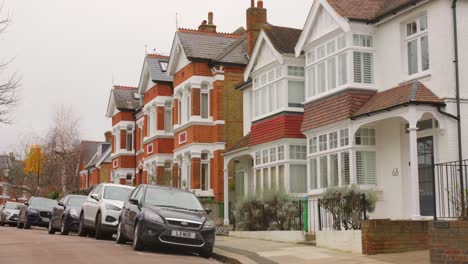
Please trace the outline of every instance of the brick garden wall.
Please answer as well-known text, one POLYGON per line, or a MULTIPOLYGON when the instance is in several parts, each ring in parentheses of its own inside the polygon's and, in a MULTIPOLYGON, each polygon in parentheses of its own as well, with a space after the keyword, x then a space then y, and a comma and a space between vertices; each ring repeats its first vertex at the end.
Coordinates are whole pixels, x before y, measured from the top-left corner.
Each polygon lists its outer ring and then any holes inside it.
POLYGON ((404 252, 409 251, 424 250, 429 248, 429 221, 397 220, 369 220, 362 223, 362 250, 363 254, 371 255, 376 254, 387 253, 404 252))
POLYGON ((435 224, 433 221, 429 226, 430 242, 430 259, 431 263, 451 263, 455 264, 468 263, 468 221, 450 221, 443 223, 440 222, 435 224))

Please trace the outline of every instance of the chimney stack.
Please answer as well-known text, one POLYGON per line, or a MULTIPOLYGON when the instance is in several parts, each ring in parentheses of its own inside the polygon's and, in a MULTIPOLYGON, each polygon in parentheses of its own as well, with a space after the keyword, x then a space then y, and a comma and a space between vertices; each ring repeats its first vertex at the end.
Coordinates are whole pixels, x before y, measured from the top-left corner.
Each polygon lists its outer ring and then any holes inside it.
POLYGON ((267 10, 263 6, 263 0, 258 0, 256 8, 255 5, 254 0, 251 0, 251 7, 247 9, 246 20, 247 20, 246 24, 247 28, 246 33, 247 31, 247 49, 250 57, 253 52, 258 36, 263 26, 263 25, 267 23, 267 10))
POLYGON ((198 29, 199 31, 206 32, 216 32, 216 25, 214 25, 213 20, 213 12, 209 12, 208 15, 208 22, 207 20, 203 20, 201 24, 198 29))
POLYGON ((105 135, 105 140, 107 143, 111 143, 112 139, 112 132, 110 131, 106 131, 104 135, 105 135))

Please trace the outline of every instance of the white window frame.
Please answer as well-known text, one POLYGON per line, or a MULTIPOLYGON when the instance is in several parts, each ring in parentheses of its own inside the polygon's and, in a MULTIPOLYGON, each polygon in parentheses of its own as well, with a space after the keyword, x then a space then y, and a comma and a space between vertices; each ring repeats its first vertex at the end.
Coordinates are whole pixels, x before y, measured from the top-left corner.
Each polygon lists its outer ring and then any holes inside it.
POLYGON ((422 38, 427 36, 429 42, 428 18, 427 14, 424 14, 413 20, 406 23, 402 26, 404 35, 405 55, 406 75, 409 77, 424 74, 430 71, 431 66, 430 61, 430 54, 428 49, 428 58, 429 62, 428 65, 428 69, 423 70, 422 45, 422 38), (417 71, 413 73, 409 73, 410 69, 408 54, 409 43, 416 40, 417 56, 417 71), (413 23, 417 23, 416 24, 417 31, 410 35, 407 34, 408 26, 413 23), (421 21, 422 17, 426 19, 426 28, 423 30, 421 30, 421 21))
POLYGON ((210 180, 210 157, 209 153, 202 153, 201 157, 200 174, 200 190, 204 191, 208 191, 211 189, 210 180), (203 173, 203 166, 204 164, 207 168, 206 174, 207 172, 206 179, 206 189, 202 188, 203 173), (206 155, 206 159, 203 159, 203 155, 206 155))

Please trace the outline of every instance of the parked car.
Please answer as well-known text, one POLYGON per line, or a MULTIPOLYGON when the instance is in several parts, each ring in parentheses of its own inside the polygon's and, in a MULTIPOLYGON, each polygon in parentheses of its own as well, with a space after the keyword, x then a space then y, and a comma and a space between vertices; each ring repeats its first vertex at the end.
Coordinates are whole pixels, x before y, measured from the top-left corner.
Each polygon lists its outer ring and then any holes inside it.
POLYGON ((17 224, 19 217, 20 208, 21 204, 20 203, 12 202, 5 202, 7 203, 3 205, 2 204, 3 208, 0 208, 0 226, 4 226, 6 224, 11 225, 9 226, 17 225, 17 224))
POLYGON ((61 235, 67 235, 71 231, 77 231, 79 224, 79 218, 83 203, 84 203, 87 197, 82 195, 67 195, 60 201, 59 201, 58 205, 53 208, 51 217, 48 228, 48 234, 55 234, 56 231, 60 231, 61 235))
POLYGON ((133 248, 136 250, 141 250, 148 245, 155 245, 176 246, 198 252, 200 256, 207 258, 211 257, 215 240, 215 225, 213 221, 208 219, 208 214, 212 211, 203 209, 202 205, 194 194, 187 191, 152 185, 139 185, 132 193, 124 205, 120 218, 116 242, 125 244, 128 240, 133 241, 133 248))
POLYGON ((119 216, 125 200, 127 200, 129 195, 134 188, 134 187, 123 185, 104 183, 98 185, 91 191, 83 205, 80 215, 78 234, 81 236, 94 235, 96 239, 104 239, 111 238, 117 229, 119 216))
POLYGON ((58 204, 56 200, 46 198, 38 197, 32 197, 20 207, 19 219, 16 227, 21 228, 28 229, 32 226, 48 227, 53 208, 58 204))

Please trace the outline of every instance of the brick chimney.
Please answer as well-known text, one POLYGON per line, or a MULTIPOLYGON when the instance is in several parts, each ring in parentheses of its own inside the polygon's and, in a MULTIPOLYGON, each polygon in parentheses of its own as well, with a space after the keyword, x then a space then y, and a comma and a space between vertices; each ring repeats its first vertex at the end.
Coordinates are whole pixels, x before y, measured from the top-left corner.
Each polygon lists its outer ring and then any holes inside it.
POLYGON ((107 131, 107 133, 106 131, 104 135, 105 137, 105 141, 109 143, 112 141, 112 133, 111 131, 107 131))
POLYGON ((251 7, 247 9, 246 14, 246 21, 247 31, 246 29, 247 37, 247 49, 250 57, 253 52, 258 36, 264 24, 267 23, 267 10, 263 6, 263 1, 259 0, 257 3, 257 7, 255 7, 255 0, 251 0, 251 7))
POLYGON ((198 30, 204 32, 216 32, 216 25, 213 24, 213 12, 209 12, 208 15, 208 21, 206 20, 202 21, 201 25, 199 26, 198 30))

